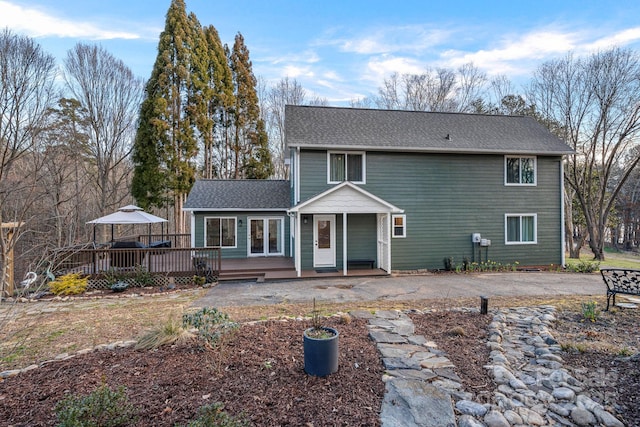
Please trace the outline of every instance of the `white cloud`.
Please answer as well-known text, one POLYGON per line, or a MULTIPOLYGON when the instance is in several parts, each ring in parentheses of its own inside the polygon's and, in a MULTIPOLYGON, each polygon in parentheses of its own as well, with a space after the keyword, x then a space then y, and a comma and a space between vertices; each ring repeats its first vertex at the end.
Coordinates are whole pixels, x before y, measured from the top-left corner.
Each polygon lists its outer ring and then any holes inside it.
POLYGON ((389 55, 382 55, 384 56, 374 57, 369 60, 366 66, 366 70, 363 76, 364 79, 372 81, 378 84, 383 81, 383 79, 394 73, 405 74, 419 74, 425 71, 425 64, 413 58, 387 56, 389 55))
POLYGON ((287 65, 282 68, 281 78, 287 77, 294 78, 305 77, 309 78, 314 77, 315 73, 308 67, 302 67, 294 65, 287 65))
POLYGON ((591 51, 595 51, 610 48, 614 46, 623 46, 640 41, 640 27, 635 27, 633 28, 626 29, 609 36, 600 39, 586 46, 586 50, 591 51))
POLYGON ((316 52, 312 50, 307 50, 300 53, 291 53, 279 56, 273 57, 263 57, 258 60, 264 62, 268 62, 275 65, 285 63, 300 63, 311 64, 319 62, 320 58, 316 52))
POLYGON ((42 37, 49 36, 65 38, 84 38, 96 40, 117 39, 140 39, 139 35, 131 32, 121 31, 117 31, 101 28, 95 24, 83 22, 79 22, 57 17, 41 10, 34 8, 23 7, 7 1, 0 1, 0 9, 2 12, 0 15, 0 28, 7 27, 17 32, 21 32, 33 37, 42 37))
POLYGON ((365 55, 404 52, 421 52, 438 45, 444 41, 450 36, 450 32, 446 31, 427 28, 419 25, 409 25, 405 26, 393 26, 364 31, 366 35, 361 37, 357 37, 350 39, 337 39, 327 44, 339 44, 341 51, 365 55))
POLYGON ((456 67, 472 62, 476 66, 486 71, 490 74, 518 74, 528 69, 527 63, 542 61, 546 58, 571 51, 576 48, 579 37, 574 33, 566 33, 544 29, 534 31, 519 37, 511 39, 503 38, 503 42, 499 46, 492 49, 482 49, 475 52, 467 52, 456 50, 449 50, 442 53, 441 58, 447 66, 456 67))

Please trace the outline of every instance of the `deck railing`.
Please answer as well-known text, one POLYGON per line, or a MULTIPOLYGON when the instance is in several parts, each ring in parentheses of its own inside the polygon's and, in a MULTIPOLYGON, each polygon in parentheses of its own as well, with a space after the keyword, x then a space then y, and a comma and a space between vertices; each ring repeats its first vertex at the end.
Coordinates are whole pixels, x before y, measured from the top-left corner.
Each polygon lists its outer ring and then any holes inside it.
POLYGON ((54 272, 56 276, 69 273, 80 273, 91 277, 117 273, 122 274, 139 272, 141 271, 154 274, 160 274, 170 277, 181 277, 199 275, 212 275, 218 276, 221 270, 221 253, 219 248, 195 248, 163 247, 151 248, 147 247, 133 248, 114 248, 109 247, 94 249, 80 249, 67 252, 58 251, 54 265, 54 272))
POLYGON ((191 234, 142 234, 137 236, 137 241, 138 241, 146 246, 151 246, 154 244, 158 245, 163 243, 167 243, 170 247, 177 248, 191 248, 191 234))

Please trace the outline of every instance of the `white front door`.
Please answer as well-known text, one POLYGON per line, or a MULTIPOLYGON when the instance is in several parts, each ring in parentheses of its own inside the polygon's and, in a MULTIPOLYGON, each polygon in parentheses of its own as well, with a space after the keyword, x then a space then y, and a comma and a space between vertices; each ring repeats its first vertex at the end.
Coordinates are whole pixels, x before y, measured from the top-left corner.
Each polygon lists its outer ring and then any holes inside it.
POLYGON ((335 228, 335 215, 314 215, 314 268, 321 267, 336 267, 335 228))

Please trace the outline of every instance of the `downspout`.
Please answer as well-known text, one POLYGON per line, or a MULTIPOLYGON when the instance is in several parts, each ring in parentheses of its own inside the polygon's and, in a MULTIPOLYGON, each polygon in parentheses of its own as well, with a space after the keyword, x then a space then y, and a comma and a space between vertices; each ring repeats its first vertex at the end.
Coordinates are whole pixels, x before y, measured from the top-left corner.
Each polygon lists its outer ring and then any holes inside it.
POLYGON ((295 169, 294 173, 295 177, 294 186, 294 206, 300 202, 300 147, 296 147, 295 156, 295 169))
POLYGON ((565 218, 565 205, 564 207, 565 199, 564 174, 564 157, 562 157, 560 163, 560 197, 561 219, 561 264, 563 267, 566 265, 565 252, 566 247, 565 218))
POLYGON ((343 219, 343 276, 347 276, 348 273, 347 268, 347 219, 347 214, 348 213, 344 212, 342 213, 343 219))
POLYGON ((196 223, 195 216, 195 212, 191 211, 190 223, 191 233, 190 231, 191 237, 190 235, 191 241, 191 247, 196 247, 195 242, 196 244, 195 231, 196 226, 195 228, 196 223))
POLYGON ((387 257, 387 273, 390 274, 392 270, 391 259, 391 246, 392 242, 391 233, 391 212, 386 213, 387 231, 387 241, 388 241, 386 257, 387 257))
POLYGON ((298 211, 295 216, 295 265, 297 277, 301 277, 301 239, 300 212, 298 211))

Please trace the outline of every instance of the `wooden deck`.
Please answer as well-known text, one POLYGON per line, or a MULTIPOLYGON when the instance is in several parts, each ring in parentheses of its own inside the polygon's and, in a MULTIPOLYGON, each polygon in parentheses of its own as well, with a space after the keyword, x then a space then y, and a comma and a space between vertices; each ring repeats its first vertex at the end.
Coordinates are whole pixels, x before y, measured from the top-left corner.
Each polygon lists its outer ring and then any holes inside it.
MULTIPOLYGON (((60 268, 56 271, 56 275, 71 273, 79 273, 91 276, 101 276, 111 271, 130 272, 140 269, 156 274, 164 274, 168 276, 190 276, 208 271, 218 274, 219 280, 254 280, 260 282, 267 280, 288 280, 297 279, 293 258, 287 257, 257 257, 238 259, 221 259, 219 248, 132 248, 122 249, 104 248, 102 249, 84 249, 61 254, 60 268)), ((303 270, 301 278, 317 278, 344 277, 343 270, 332 269, 322 270, 303 270)), ((348 277, 369 276, 383 276, 388 274, 383 270, 368 268, 348 269, 348 277)))
MULTIPOLYGON (((288 257, 255 257, 257 258, 235 259, 222 259, 221 266, 220 280, 256 280, 260 282, 268 280, 283 280, 298 279, 296 273, 293 259, 288 257)), ((329 269, 321 272, 314 270, 303 270, 301 278, 317 278, 344 277, 343 270, 329 269)), ((361 268, 363 269, 349 269, 346 277, 379 276, 384 276, 388 274, 384 271, 379 269, 361 268)))

